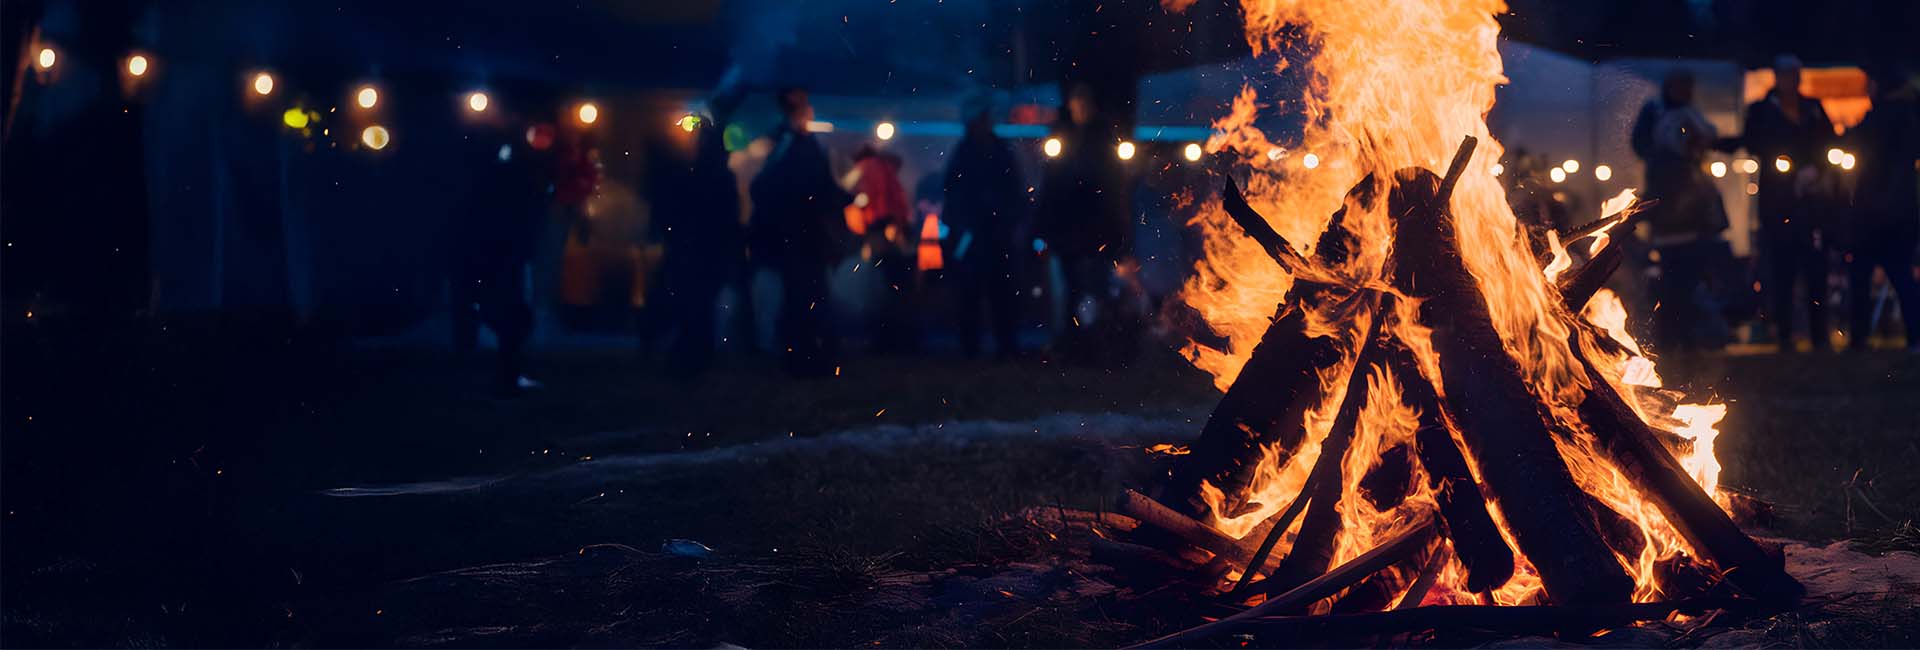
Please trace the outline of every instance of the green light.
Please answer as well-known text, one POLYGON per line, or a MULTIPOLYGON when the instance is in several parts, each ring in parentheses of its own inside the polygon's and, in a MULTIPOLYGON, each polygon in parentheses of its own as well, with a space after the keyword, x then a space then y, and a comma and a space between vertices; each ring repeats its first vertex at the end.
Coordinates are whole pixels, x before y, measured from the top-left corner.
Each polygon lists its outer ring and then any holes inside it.
POLYGON ((311 119, 308 113, 304 110, 300 108, 290 108, 285 111, 282 116, 283 123, 288 127, 295 129, 304 129, 308 127, 311 119))

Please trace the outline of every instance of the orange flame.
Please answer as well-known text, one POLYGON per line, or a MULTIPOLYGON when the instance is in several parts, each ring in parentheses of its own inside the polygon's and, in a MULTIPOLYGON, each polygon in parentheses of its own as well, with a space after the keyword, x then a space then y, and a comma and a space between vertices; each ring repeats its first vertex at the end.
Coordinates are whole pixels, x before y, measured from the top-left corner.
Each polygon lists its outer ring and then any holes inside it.
MULTIPOLYGON (((1300 96, 1263 98, 1248 84, 1233 100, 1230 112, 1216 121, 1207 151, 1232 153, 1249 173, 1244 194, 1275 230, 1306 255, 1337 209, 1348 208, 1343 224, 1353 235, 1351 255, 1337 268, 1323 269, 1349 286, 1386 289, 1381 269, 1392 248, 1392 225, 1383 200, 1370 206, 1344 200, 1351 188, 1370 173, 1381 179, 1404 167, 1423 167, 1440 173, 1464 135, 1481 142, 1455 187, 1451 206, 1466 268, 1479 283, 1500 338, 1564 433, 1555 442, 1580 487, 1639 528, 1646 543, 1638 556, 1618 558, 1636 580, 1636 601, 1659 597, 1655 563, 1687 550, 1676 532, 1600 449, 1573 410, 1591 387, 1578 355, 1594 360, 1604 377, 1652 423, 1667 420, 1646 413, 1661 382, 1652 362, 1626 331, 1627 313, 1617 296, 1602 289, 1579 316, 1568 313, 1551 281, 1572 264, 1557 233, 1551 236, 1556 261, 1543 273, 1519 236, 1515 216, 1491 167, 1503 156, 1484 119, 1503 76, 1495 17, 1506 10, 1501 0, 1403 0, 1388 7, 1337 0, 1242 0, 1249 42, 1256 54, 1277 53, 1276 75, 1303 75, 1308 82, 1300 96), (1301 132, 1269 136, 1255 122, 1268 109, 1304 115, 1301 132), (1605 331, 1617 348, 1589 341, 1577 352, 1568 342, 1580 317, 1605 331)), ((1243 366, 1296 283, 1213 202, 1191 221, 1204 232, 1203 255, 1180 297, 1226 342, 1216 347, 1189 342, 1184 353, 1224 391, 1243 366)), ((1346 561, 1370 549, 1398 526, 1437 509, 1422 476, 1403 503, 1381 512, 1356 494, 1358 482, 1395 444, 1410 444, 1417 413, 1401 401, 1401 387, 1386 374, 1376 374, 1352 444, 1342 460, 1347 491, 1338 508, 1343 525, 1336 541, 1335 561, 1346 561)), ((1346 345, 1346 358, 1317 377, 1327 398, 1298 424, 1307 432, 1297 449, 1266 449, 1246 501, 1262 506, 1255 512, 1210 522, 1231 535, 1243 536, 1295 498, 1313 466, 1358 359, 1358 339, 1371 320, 1345 305, 1310 309, 1308 333, 1334 336, 1346 345)), ((1678 432, 1694 442, 1687 468, 1710 491, 1719 467, 1712 459, 1713 426, 1726 410, 1721 406, 1683 406, 1670 417, 1685 424, 1678 432)), ((1400 298, 1387 328, 1412 348, 1424 374, 1445 399, 1429 332, 1414 319, 1416 301, 1400 298)), ((1498 604, 1537 601, 1542 584, 1524 555, 1518 555, 1514 578, 1490 594, 1498 604)), ((1465 571, 1456 558, 1426 602, 1479 603, 1481 596, 1464 591, 1465 571)), ((1602 218, 1616 216, 1633 203, 1630 190, 1603 205, 1602 218)), ((1487 506, 1502 533, 1513 543, 1497 500, 1487 506)), ((1202 485, 1203 497, 1217 506, 1226 501, 1215 486, 1202 485)), ((1608 244, 1603 230, 1586 249, 1592 255, 1608 244)), ((1288 530, 1274 552, 1286 553, 1296 534, 1288 530)))

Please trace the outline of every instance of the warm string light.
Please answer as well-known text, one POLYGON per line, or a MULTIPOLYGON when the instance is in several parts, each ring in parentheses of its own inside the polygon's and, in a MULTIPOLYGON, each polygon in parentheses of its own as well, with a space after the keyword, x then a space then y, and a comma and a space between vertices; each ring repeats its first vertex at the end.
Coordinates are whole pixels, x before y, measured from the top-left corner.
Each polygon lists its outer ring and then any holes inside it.
POLYGON ((586 102, 579 105, 576 111, 576 118, 583 124, 590 125, 596 123, 599 117, 599 109, 596 104, 590 102, 586 102))
POLYGON ((385 148, 390 143, 390 134, 387 129, 379 125, 371 125, 362 130, 361 137, 362 143, 369 148, 377 151, 385 148))
POLYGON ((1049 137, 1043 144, 1043 153, 1050 158, 1054 158, 1061 155, 1063 148, 1063 142, 1057 137, 1049 137))
POLYGON ((1304 168, 1309 169, 1314 169, 1318 167, 1320 163, 1320 160, 1317 154, 1311 153, 1303 154, 1301 161, 1304 168))
POLYGON ((1188 143, 1183 150, 1183 155, 1185 159, 1191 162, 1196 162, 1200 160, 1204 152, 1202 146, 1197 143, 1188 143))
POLYGON ((35 63, 43 71, 49 70, 54 67, 58 59, 58 54, 52 47, 42 47, 37 54, 35 63))
POLYGON ((490 104, 490 98, 485 92, 477 91, 473 91, 467 97, 467 105, 470 111, 478 113, 486 111, 490 104))
POLYGON ((1720 161, 1715 161, 1709 164, 1709 171, 1712 176, 1716 178, 1722 178, 1727 174, 1728 168, 1727 163, 1720 161))
POLYGON ((270 95, 273 92, 275 84, 275 79, 270 73, 263 72, 256 74, 252 81, 252 88, 255 93, 262 96, 270 95))
POLYGON ((1135 144, 1130 141, 1122 141, 1117 145, 1116 150, 1118 157, 1122 160, 1130 160, 1135 156, 1136 150, 1135 144))
POLYGON ((1596 166, 1594 170, 1594 174, 1597 180, 1604 182, 1609 181, 1613 175, 1613 171, 1609 165, 1602 164, 1596 166))
POLYGON ((896 128, 893 123, 884 121, 877 124, 875 128, 875 135, 879 140, 884 141, 890 140, 896 135, 896 128))
POLYGON ((142 77, 149 71, 150 61, 146 56, 138 54, 134 54, 127 59, 126 68, 128 74, 134 77, 142 77))
POLYGON ((379 94, 376 88, 372 86, 363 86, 356 93, 355 100, 358 106, 363 109, 371 109, 376 106, 379 100, 379 94))

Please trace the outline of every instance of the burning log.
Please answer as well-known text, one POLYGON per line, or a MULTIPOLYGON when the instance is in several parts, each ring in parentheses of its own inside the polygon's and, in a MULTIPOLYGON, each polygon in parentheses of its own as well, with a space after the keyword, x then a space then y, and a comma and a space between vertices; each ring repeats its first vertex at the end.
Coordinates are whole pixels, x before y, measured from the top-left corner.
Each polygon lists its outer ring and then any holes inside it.
POLYGON ((1419 372, 1417 361, 1403 343, 1393 339, 1384 347, 1388 366, 1394 370, 1401 383, 1403 400, 1419 412, 1419 424, 1415 434, 1415 448, 1432 489, 1447 535, 1467 572, 1466 588, 1477 593, 1499 587, 1511 579, 1514 569, 1513 553, 1492 519, 1481 491, 1445 422, 1435 389, 1419 372))
MULTIPOLYGON (((1357 428, 1360 414, 1370 396, 1370 378, 1375 370, 1379 355, 1372 341, 1379 337, 1384 318, 1376 316, 1367 337, 1362 340, 1363 349, 1349 378, 1339 411, 1320 449, 1320 454, 1311 472, 1313 492, 1304 494, 1311 502, 1291 550, 1265 585, 1268 594, 1289 589, 1325 572, 1332 559, 1335 537, 1341 525, 1338 507, 1345 490, 1344 460, 1357 428)), ((1377 306, 1377 294, 1372 298, 1377 306)))
POLYGON ((1379 460, 1359 482, 1359 490, 1376 511, 1386 511, 1401 504, 1408 495, 1412 476, 1412 451, 1407 444, 1397 444, 1382 452, 1379 460))
MULTIPOLYGON (((1267 522, 1271 525, 1265 536, 1263 541, 1249 562, 1249 566, 1266 566, 1266 562, 1277 542, 1290 527, 1293 520, 1303 511, 1310 501, 1314 483, 1311 474, 1300 492, 1283 512, 1267 522)), ((1246 570, 1233 590, 1231 594, 1243 594, 1254 580, 1255 570, 1246 570)))
MULTIPOLYGON (((1352 295, 1351 291, 1296 277, 1296 284, 1235 381, 1217 405, 1188 454, 1180 459, 1162 490, 1161 498, 1191 517, 1203 519, 1210 514, 1225 518, 1237 517, 1259 506, 1244 501, 1265 448, 1274 450, 1282 464, 1297 449, 1305 433, 1304 415, 1323 399, 1318 373, 1341 360, 1340 342, 1333 337, 1307 336, 1309 312, 1352 295), (1226 511, 1213 513, 1202 497, 1202 483, 1222 491, 1226 511)), ((1246 203, 1237 186, 1229 179, 1222 191, 1223 209, 1287 271, 1299 275, 1315 263, 1302 256, 1246 203)), ((1336 265, 1346 260, 1346 234, 1341 224, 1344 208, 1334 216, 1316 248, 1320 262, 1336 265)), ((1353 201, 1372 201, 1374 180, 1368 176, 1348 194, 1353 201)))
POLYGON ((1574 273, 1562 276, 1558 282, 1558 288, 1565 304, 1571 312, 1578 313, 1621 265, 1624 259, 1624 247, 1616 245, 1610 245, 1603 248, 1592 256, 1587 263, 1574 273))
POLYGON ((1235 615, 1133 646, 1137 648, 1179 647, 1232 630, 1261 617, 1294 611, 1336 594, 1372 574, 1399 562, 1432 541, 1435 529, 1431 520, 1424 520, 1379 546, 1319 577, 1235 615))
POLYGON ((1283 306, 1279 318, 1269 327, 1233 385, 1228 389, 1187 454, 1176 463, 1161 495, 1190 517, 1203 518, 1211 514, 1227 518, 1243 514, 1245 496, 1265 447, 1290 456, 1305 435, 1304 416, 1322 397, 1318 377, 1319 368, 1339 362, 1339 343, 1331 337, 1309 337, 1306 332, 1308 314, 1303 307, 1291 304, 1283 306), (1226 494, 1227 512, 1212 513, 1202 497, 1202 481, 1226 494))
POLYGON ((1438 579, 1441 570, 1452 556, 1446 544, 1437 546, 1421 569, 1420 573, 1399 601, 1395 604, 1394 609, 1401 610, 1419 607, 1438 579))
MULTIPOLYGON (((1740 530, 1719 506, 1700 488, 1661 441, 1660 435, 1640 419, 1591 362, 1582 357, 1592 388, 1577 409, 1585 423, 1644 498, 1652 502, 1694 550, 1718 566, 1733 583, 1751 596, 1772 602, 1793 602, 1806 593, 1803 586, 1786 573, 1780 561, 1767 555, 1755 541, 1740 530)), ((1576 339, 1574 349, 1581 349, 1576 339)))
POLYGON ((1239 541, 1214 528, 1169 508, 1141 493, 1129 489, 1122 493, 1119 508, 1124 514, 1168 532, 1184 541, 1241 565, 1251 558, 1239 541))
MULTIPOLYGON (((1389 203, 1399 220, 1395 254, 1395 287, 1422 300, 1419 321, 1430 328, 1447 397, 1441 406, 1456 425, 1486 487, 1499 503, 1520 550, 1537 566, 1549 595, 1560 604, 1626 602, 1634 585, 1601 537, 1586 496, 1574 482, 1517 362, 1508 354, 1492 322, 1485 296, 1462 260, 1451 211, 1442 201, 1444 185, 1423 171, 1402 180, 1389 203)), ((1461 149, 1469 155, 1474 142, 1470 137, 1461 149)))

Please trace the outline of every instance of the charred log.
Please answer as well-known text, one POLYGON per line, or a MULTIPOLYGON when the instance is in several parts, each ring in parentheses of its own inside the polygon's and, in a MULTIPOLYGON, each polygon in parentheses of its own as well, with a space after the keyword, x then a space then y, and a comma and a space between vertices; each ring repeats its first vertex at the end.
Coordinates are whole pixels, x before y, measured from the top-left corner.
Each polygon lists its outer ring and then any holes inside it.
POLYGON ((1561 276, 1558 282, 1558 288, 1564 303, 1571 312, 1579 313, 1587 303, 1621 265, 1624 259, 1624 247, 1617 245, 1610 245, 1603 248, 1589 259, 1587 263, 1571 274, 1561 276))
POLYGON ((1338 507, 1345 491, 1344 460, 1357 429, 1360 414, 1370 396, 1369 380, 1379 359, 1373 339, 1378 338, 1384 318, 1376 317, 1366 338, 1362 339, 1363 349, 1349 378, 1339 410, 1320 449, 1320 454, 1310 474, 1313 492, 1308 495, 1311 501, 1293 546, 1272 577, 1265 582, 1267 593, 1272 594, 1292 588, 1324 573, 1332 559, 1335 538, 1341 527, 1338 507))
POLYGON ((1806 593, 1803 586, 1786 573, 1779 560, 1769 557, 1754 540, 1746 535, 1695 482, 1663 444, 1658 433, 1639 418, 1590 361, 1582 357, 1592 387, 1577 411, 1615 463, 1630 479, 1640 494, 1654 504, 1694 550, 1719 567, 1731 582, 1750 595, 1770 601, 1792 602, 1806 593))
POLYGON ((1420 522, 1364 554, 1308 582, 1235 615, 1139 644, 1134 648, 1179 647, 1237 629, 1264 616, 1279 615, 1297 611, 1323 599, 1330 597, 1372 574, 1400 562, 1429 544, 1433 539, 1435 528, 1430 519, 1420 522))
POLYGON ((1288 305, 1267 331, 1232 386, 1225 393, 1187 454, 1178 459, 1163 489, 1162 498, 1189 517, 1203 519, 1214 514, 1224 518, 1236 517, 1258 506, 1245 501, 1265 449, 1270 448, 1284 455, 1275 462, 1283 462, 1298 448, 1305 433, 1304 415, 1322 399, 1318 370, 1338 362, 1341 355, 1335 338, 1307 336, 1307 311, 1295 305, 1288 305), (1202 497, 1202 481, 1222 491, 1226 498, 1225 512, 1213 513, 1202 497))
POLYGON ((1358 487, 1361 494, 1376 511, 1385 511, 1400 505, 1407 497, 1411 486, 1412 450, 1407 444, 1396 444, 1381 453, 1379 460, 1360 480, 1358 487))
POLYGON ((1419 424, 1415 436, 1415 448, 1434 495, 1446 533, 1467 572, 1466 588, 1477 593, 1497 588, 1511 579, 1514 569, 1513 552, 1501 535, 1487 508, 1486 501, 1461 452, 1448 429, 1434 388, 1419 372, 1418 364, 1411 351, 1395 339, 1384 346, 1388 361, 1401 383, 1403 400, 1419 412, 1419 424))
MULTIPOLYGON (((1340 342, 1331 337, 1309 337, 1306 331, 1309 311, 1350 296, 1350 292, 1297 278, 1288 303, 1281 306, 1274 320, 1204 426, 1191 451, 1176 464, 1160 495, 1164 501, 1191 517, 1204 519, 1211 514, 1230 519, 1259 508, 1245 499, 1264 450, 1271 448, 1281 456, 1270 461, 1284 464, 1302 441, 1305 414, 1323 399, 1318 372, 1340 361, 1340 342), (1201 496, 1203 482, 1221 491, 1225 498, 1224 512, 1212 513, 1201 496)), ((1299 273, 1315 263, 1302 256, 1246 203, 1237 186, 1229 180, 1222 191, 1223 209, 1289 273, 1299 273)), ((1323 266, 1345 263, 1350 235, 1343 226, 1344 206, 1317 242, 1318 260, 1323 266)), ((1374 178, 1370 175, 1350 192, 1347 205, 1366 204, 1376 199, 1374 178)))
POLYGON ((1634 585, 1602 539, 1583 494, 1557 450, 1519 366, 1506 351, 1492 322, 1485 297, 1464 264, 1451 211, 1439 200, 1441 188, 1429 173, 1403 177, 1388 205, 1398 217, 1395 287, 1421 299, 1420 322, 1431 328, 1447 398, 1441 406, 1456 424, 1488 491, 1502 504, 1507 523, 1521 549, 1540 571, 1548 594, 1560 604, 1626 602, 1634 585))

